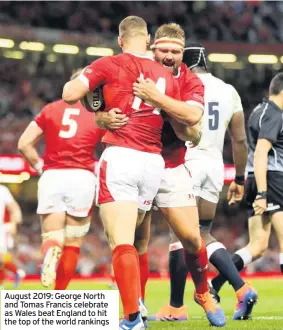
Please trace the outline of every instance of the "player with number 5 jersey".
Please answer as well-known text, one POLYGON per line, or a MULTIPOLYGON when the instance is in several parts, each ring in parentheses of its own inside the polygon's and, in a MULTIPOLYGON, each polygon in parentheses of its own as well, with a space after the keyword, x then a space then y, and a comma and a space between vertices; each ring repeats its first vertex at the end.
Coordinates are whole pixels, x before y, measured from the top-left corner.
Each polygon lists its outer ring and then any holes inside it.
POLYGON ((41 176, 38 183, 38 205, 37 212, 41 217, 42 239, 42 251, 44 259, 41 271, 41 282, 46 287, 50 286, 56 278, 55 289, 62 290, 66 288, 75 272, 76 267, 83 238, 89 230, 91 215, 95 194, 96 178, 94 174, 95 159, 95 149, 101 139, 103 131, 94 124, 93 114, 85 110, 79 102, 73 105, 66 104, 62 99, 45 106, 42 110, 29 125, 20 138, 18 145, 19 150, 32 167, 36 169, 41 176), (43 136, 45 140, 45 147, 44 164, 41 163, 38 153, 34 146, 43 136))
MULTIPOLYGON (((224 167, 222 154, 225 134, 228 129, 232 142, 233 156, 236 172, 236 176, 229 188, 227 197, 231 205, 243 199, 244 187, 244 175, 247 158, 247 148, 244 115, 240 97, 234 87, 215 77, 208 71, 205 47, 197 43, 190 43, 185 51, 185 61, 191 70, 198 75, 205 87, 205 109, 203 120, 203 131, 201 140, 198 146, 188 149, 186 156, 186 165, 192 174, 195 193, 198 200, 198 208, 200 216, 200 229, 201 235, 207 247, 208 256, 209 260, 219 272, 218 276, 211 281, 212 285, 211 290, 215 298, 219 301, 218 290, 227 279, 236 293, 237 299, 236 311, 233 317, 234 320, 244 320, 249 318, 257 299, 257 292, 242 279, 229 254, 224 245, 212 236, 211 229, 215 215, 217 205, 224 181, 224 167)), ((184 291, 184 286, 179 281, 180 286, 184 291)))
POLYGON ((58 169, 70 169, 74 168, 78 169, 87 170, 94 173, 94 162, 97 161, 94 154, 96 146, 100 141, 102 137, 102 131, 94 124, 93 115, 84 109, 79 102, 73 105, 68 105, 63 100, 59 100, 46 105, 39 114, 35 117, 34 121, 43 132, 45 137, 46 145, 44 159, 43 171, 58 169))

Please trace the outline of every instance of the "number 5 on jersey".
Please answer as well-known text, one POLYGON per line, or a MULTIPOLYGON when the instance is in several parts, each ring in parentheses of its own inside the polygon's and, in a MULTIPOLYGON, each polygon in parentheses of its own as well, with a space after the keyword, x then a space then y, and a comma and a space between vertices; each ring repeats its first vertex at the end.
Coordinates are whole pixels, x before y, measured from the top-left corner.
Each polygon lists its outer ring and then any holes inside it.
POLYGON ((75 119, 71 118, 71 116, 78 116, 80 113, 80 109, 74 108, 66 108, 62 119, 62 126, 64 126, 64 130, 61 129, 59 133, 59 136, 63 138, 69 138, 73 137, 76 133, 77 131, 78 125, 75 119))
POLYGON ((219 103, 217 102, 208 102, 208 112, 209 118, 208 122, 209 130, 217 130, 219 126, 219 103))

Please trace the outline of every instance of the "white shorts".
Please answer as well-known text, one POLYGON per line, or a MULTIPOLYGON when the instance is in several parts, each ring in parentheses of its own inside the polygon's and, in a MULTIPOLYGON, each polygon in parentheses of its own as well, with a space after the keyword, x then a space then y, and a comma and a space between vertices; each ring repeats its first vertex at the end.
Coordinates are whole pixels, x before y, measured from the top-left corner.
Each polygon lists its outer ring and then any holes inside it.
POLYGON ((173 168, 166 168, 161 184, 154 202, 158 207, 168 208, 190 206, 196 206, 196 201, 194 196, 193 185, 192 179, 189 173, 183 164, 177 167, 173 168))
POLYGON ((116 201, 136 201, 138 204, 138 208, 144 211, 150 210, 152 205, 153 200, 158 190, 164 171, 164 161, 161 155, 139 151, 127 148, 111 146, 105 150, 101 156, 99 164, 99 170, 97 190, 97 204, 101 204, 116 201))
POLYGON ((200 159, 195 159, 187 160, 185 164, 186 167, 190 172, 192 176, 195 195, 203 199, 213 203, 218 203, 219 195, 222 190, 224 179, 224 166, 222 160, 217 160, 209 158, 204 158, 200 159))
POLYGON ((6 254, 7 252, 7 245, 5 231, 4 224, 0 224, 0 255, 2 254, 6 254))
POLYGON ((37 214, 48 214, 58 212, 66 212, 70 215, 78 217, 86 217, 92 209, 95 196, 96 177, 93 173, 87 170, 79 169, 56 169, 45 171, 40 178, 38 184, 38 203, 37 214))

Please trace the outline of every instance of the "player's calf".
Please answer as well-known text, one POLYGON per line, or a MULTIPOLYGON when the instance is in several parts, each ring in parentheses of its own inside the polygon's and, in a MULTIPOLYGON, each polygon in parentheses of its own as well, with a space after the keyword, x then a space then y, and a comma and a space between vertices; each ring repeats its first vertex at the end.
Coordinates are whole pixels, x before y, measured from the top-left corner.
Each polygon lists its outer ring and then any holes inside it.
POLYGON ((56 277, 56 274, 57 264, 61 255, 62 251, 60 247, 56 246, 51 246, 48 250, 46 254, 42 265, 41 272, 41 282, 44 287, 49 287, 54 281, 56 277))
POLYGON ((61 255, 62 251, 62 247, 64 243, 64 235, 65 229, 60 229, 58 230, 50 231, 42 233, 42 242, 41 251, 44 256, 44 260, 41 269, 41 282, 43 286, 48 287, 55 281, 56 275, 57 264, 61 255))

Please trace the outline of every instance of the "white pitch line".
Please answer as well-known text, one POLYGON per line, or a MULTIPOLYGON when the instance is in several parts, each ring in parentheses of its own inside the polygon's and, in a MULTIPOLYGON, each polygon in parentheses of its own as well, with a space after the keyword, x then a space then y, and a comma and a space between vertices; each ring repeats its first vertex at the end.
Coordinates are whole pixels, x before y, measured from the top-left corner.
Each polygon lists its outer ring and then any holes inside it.
MULTIPOLYGON (((283 320, 283 316, 255 316, 253 317, 252 315, 251 319, 254 320, 283 320)), ((205 317, 199 316, 192 316, 191 319, 197 320, 206 319, 205 317)), ((226 317, 226 319, 231 319, 231 317, 226 317)))

